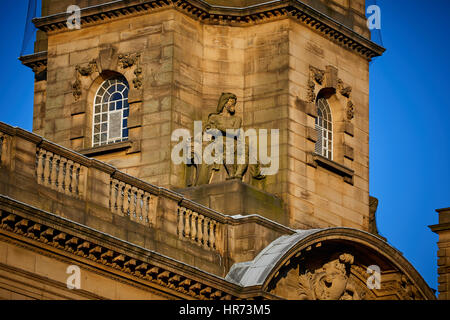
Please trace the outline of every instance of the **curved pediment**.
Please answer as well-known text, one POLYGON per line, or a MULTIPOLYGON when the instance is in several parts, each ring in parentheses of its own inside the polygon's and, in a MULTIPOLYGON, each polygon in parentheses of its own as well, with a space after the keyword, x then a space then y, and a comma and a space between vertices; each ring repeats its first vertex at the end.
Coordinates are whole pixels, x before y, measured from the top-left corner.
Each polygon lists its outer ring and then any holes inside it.
POLYGON ((326 229, 298 230, 295 234, 278 238, 263 250, 254 260, 233 265, 226 279, 245 287, 252 286, 260 286, 268 293, 287 299, 312 300, 355 300, 366 299, 370 300, 383 299, 403 300, 410 299, 435 299, 434 293, 415 269, 404 257, 401 253, 382 239, 369 233, 360 230, 349 228, 328 228, 326 229))

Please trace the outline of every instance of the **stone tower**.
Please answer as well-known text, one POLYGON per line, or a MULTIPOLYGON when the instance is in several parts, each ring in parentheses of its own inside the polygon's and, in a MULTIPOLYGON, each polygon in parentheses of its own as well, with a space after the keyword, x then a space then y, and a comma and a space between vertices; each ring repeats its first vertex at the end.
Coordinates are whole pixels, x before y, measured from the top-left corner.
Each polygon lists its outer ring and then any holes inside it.
POLYGON ((42 17, 34 21, 39 30, 34 54, 20 58, 23 63, 33 68, 36 74, 33 131, 49 140, 83 154, 106 162, 130 175, 151 183, 180 191, 197 201, 226 214, 260 214, 293 228, 351 227, 371 231, 369 185, 369 61, 380 54, 385 50, 369 40, 370 34, 365 23, 365 0, 307 0, 303 1, 223 0, 95 1, 75 1, 81 9, 81 28, 70 30, 65 23, 70 15, 64 13, 73 0, 43 0, 42 17), (222 92, 232 92, 237 96, 236 115, 241 118, 243 130, 279 129, 279 169, 277 173, 258 180, 246 174, 242 181, 225 181, 222 177, 208 185, 186 188, 187 167, 171 162, 171 152, 176 142, 172 141, 171 134, 176 129, 194 130, 194 121, 208 122, 208 115, 216 110, 217 101, 222 92), (128 86, 126 92, 127 113, 115 118, 96 103, 98 97, 109 80, 120 81, 128 86), (102 124, 119 122, 118 139, 104 142, 102 124))
MULTIPOLYGON (((378 235, 374 221, 377 200, 369 196, 368 137, 368 63, 385 50, 370 41, 364 20, 364 0, 255 1, 151 0, 83 1, 43 0, 43 16, 32 21, 39 29, 34 54, 19 58, 35 72, 34 133, 0 122, 0 298, 71 299, 139 299, 264 300, 268 299, 347 300, 372 299, 436 299, 423 278, 401 254, 378 235), (217 129, 214 143, 227 140, 225 156, 216 163, 178 162, 174 159, 198 159, 198 148, 210 142, 195 139, 212 137, 209 129, 217 129), (75 271, 79 266, 79 285, 69 286, 67 269, 75 271), (240 148, 241 135, 228 132, 230 128, 243 133, 250 144, 240 148), (267 157, 276 164, 276 170, 268 171, 267 157), (183 144, 173 136, 181 133, 187 137, 183 144), (258 155, 252 154, 251 140, 257 145, 258 155), (235 164, 234 158, 246 160, 235 164), (270 150, 263 148, 266 139, 270 150)), ((445 225, 432 228, 441 233, 445 225)))

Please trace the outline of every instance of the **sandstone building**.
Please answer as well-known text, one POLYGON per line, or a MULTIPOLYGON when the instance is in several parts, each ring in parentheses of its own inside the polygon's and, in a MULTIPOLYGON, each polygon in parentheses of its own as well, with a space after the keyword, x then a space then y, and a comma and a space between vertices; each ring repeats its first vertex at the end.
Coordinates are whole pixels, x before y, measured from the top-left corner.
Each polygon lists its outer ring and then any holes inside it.
POLYGON ((155 1, 43 0, 42 17, 32 20, 38 29, 35 53, 20 58, 35 74, 33 133, 0 122, 0 298, 13 299, 435 299, 434 293, 404 256, 377 233, 375 219, 377 200, 369 195, 369 61, 385 51, 371 40, 366 24, 364 0, 299 0, 273 1, 251 0, 161 0, 155 1), (193 132, 195 120, 207 124, 227 116, 234 117, 237 128, 263 130, 279 129, 278 142, 271 133, 267 139, 277 145, 279 164, 276 174, 260 175, 257 167, 245 166, 242 177, 224 164, 208 168, 205 183, 198 183, 204 167, 173 163, 171 156, 176 143, 171 137, 176 128, 193 132), (66 9, 75 2, 81 9, 81 29, 68 29, 66 9), (67 268, 74 264, 81 269, 81 289, 67 288, 67 268), (236 110, 225 116, 226 108, 218 100, 222 93, 232 93, 236 110), (377 266, 381 272, 380 287, 369 288, 370 266, 377 266))

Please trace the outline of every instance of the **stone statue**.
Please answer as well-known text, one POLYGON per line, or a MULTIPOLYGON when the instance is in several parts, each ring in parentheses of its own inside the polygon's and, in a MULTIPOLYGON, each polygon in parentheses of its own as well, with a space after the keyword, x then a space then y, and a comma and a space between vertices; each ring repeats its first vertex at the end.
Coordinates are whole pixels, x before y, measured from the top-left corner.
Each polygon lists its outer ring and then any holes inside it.
MULTIPOLYGON (((227 179, 238 179, 242 180, 244 174, 248 166, 248 147, 246 143, 244 151, 237 147, 237 137, 232 137, 234 143, 232 164, 226 164, 227 156, 231 156, 227 153, 226 146, 227 130, 241 129, 243 120, 235 115, 235 109, 237 98, 233 93, 222 93, 217 106, 216 113, 213 113, 208 116, 208 121, 205 128, 205 131, 216 129, 220 131, 222 135, 224 150, 223 164, 226 170, 228 176, 227 179), (245 164, 238 164, 238 158, 242 152, 245 152, 245 164)), ((215 170, 220 170, 219 166, 216 163, 213 168, 215 170)))
MULTIPOLYGON (((209 134, 214 130, 218 130, 221 135, 218 139, 222 139, 223 151, 223 155, 222 160, 218 163, 208 164, 204 161, 200 164, 196 164, 194 158, 200 156, 192 152, 190 156, 192 164, 188 165, 187 176, 188 184, 186 185, 191 186, 209 184, 212 178, 214 171, 219 171, 223 164, 227 174, 227 180, 235 179, 242 180, 244 175, 249 167, 249 147, 243 136, 242 124, 242 118, 236 116, 236 110, 237 96, 232 93, 222 93, 217 104, 216 112, 209 114, 207 122, 203 130, 202 135, 209 134), (228 152, 226 144, 227 138, 231 138, 233 142, 233 148, 228 152), (243 144, 238 144, 238 139, 242 139, 243 144), (230 136, 230 130, 234 132, 230 136)), ((259 180, 265 177, 261 173, 259 162, 250 166, 250 172, 253 178, 259 180)), ((195 140, 191 142, 191 150, 195 150, 194 145, 196 143, 195 140)), ((203 142, 203 139, 196 139, 203 142)))

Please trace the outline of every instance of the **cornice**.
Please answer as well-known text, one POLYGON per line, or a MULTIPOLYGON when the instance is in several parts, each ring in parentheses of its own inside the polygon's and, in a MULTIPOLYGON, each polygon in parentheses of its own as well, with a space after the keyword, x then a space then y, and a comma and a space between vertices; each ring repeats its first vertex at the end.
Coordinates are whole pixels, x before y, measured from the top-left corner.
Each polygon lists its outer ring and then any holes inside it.
POLYGON ((39 52, 32 54, 26 55, 19 57, 19 59, 23 65, 24 65, 30 68, 36 73, 45 70, 47 66, 47 51, 41 51, 43 52, 39 52))
MULTIPOLYGON (((150 1, 134 0, 117 0, 103 4, 84 8, 81 11, 81 25, 88 26, 127 16, 145 14, 150 12, 173 8, 186 14, 206 24, 215 24, 235 26, 243 26, 257 24, 284 18, 290 18, 300 22, 341 46, 358 54, 369 60, 375 57, 382 55, 385 49, 342 24, 313 8, 297 0, 269 1, 265 3, 241 8, 214 6, 200 0, 154 0, 150 1)), ((33 19, 35 26, 41 30, 50 33, 68 30, 66 23, 68 16, 67 12, 33 19)))

